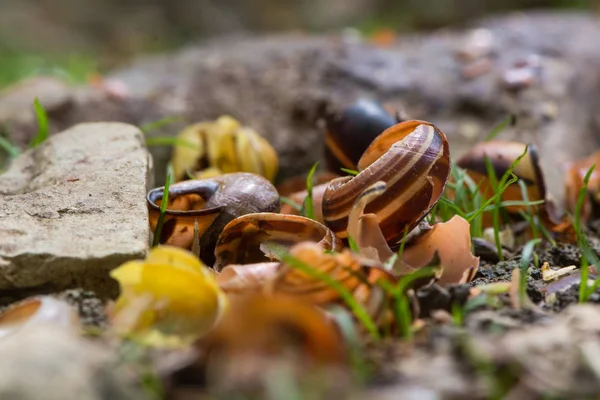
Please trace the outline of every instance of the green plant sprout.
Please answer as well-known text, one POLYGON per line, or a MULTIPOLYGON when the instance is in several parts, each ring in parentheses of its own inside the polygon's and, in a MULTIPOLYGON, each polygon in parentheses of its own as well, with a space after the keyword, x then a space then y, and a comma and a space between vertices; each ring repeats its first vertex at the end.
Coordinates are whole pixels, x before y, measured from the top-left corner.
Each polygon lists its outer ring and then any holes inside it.
POLYGON ((376 283, 393 297, 395 305, 393 309, 397 326, 402 338, 409 340, 413 338, 412 323, 413 316, 410 305, 410 298, 407 292, 410 287, 416 280, 428 277, 433 277, 436 271, 434 267, 426 267, 417 270, 401 278, 399 282, 395 286, 391 283, 385 280, 380 280, 376 283))
MULTIPOLYGON (((504 261, 504 257, 502 249, 502 244, 500 238, 500 212, 499 203, 501 202, 501 198, 499 195, 494 202, 495 206, 492 211, 493 229, 494 240, 497 250, 498 259, 501 261, 504 261)), ((492 163, 490 159, 486 154, 484 158, 486 166, 487 173, 490 184, 495 194, 498 190, 498 182, 494 168, 492 163)))
POLYGON ((340 168, 341 171, 354 176, 359 174, 361 172, 359 171, 346 168, 340 168))
POLYGON ((509 126, 514 126, 516 122, 516 118, 513 114, 508 116, 504 117, 490 132, 485 138, 484 140, 485 142, 494 140, 498 135, 500 133, 509 126))
POLYGON ((163 127, 183 120, 183 116, 171 116, 163 118, 141 125, 139 128, 142 132, 145 135, 151 132, 159 129, 163 127))
MULTIPOLYGON (((581 222, 581 215, 585 199, 587 195, 588 184, 596 165, 594 164, 587 172, 584 178, 583 184, 579 192, 573 218, 573 224, 576 233, 578 245, 582 252, 580 268, 581 274, 580 280, 579 299, 579 303, 587 302, 592 292, 590 292, 590 287, 588 287, 589 267, 589 263, 590 259, 593 260, 594 265, 599 266, 598 261, 596 256, 590 251, 588 242, 583 232, 583 228, 581 222)), ((593 287, 597 287, 596 282, 595 281, 593 287)))
POLYGON ((160 207, 160 212, 154 234, 153 240, 152 247, 158 246, 159 244, 161 235, 168 203, 169 193, 169 189, 171 182, 172 178, 172 174, 169 173, 164 187, 163 194, 160 207))
POLYGON ((41 104, 38 98, 36 97, 33 104, 38 125, 38 129, 36 135, 32 140, 29 145, 30 148, 34 148, 38 146, 44 142, 48 137, 48 117, 46 112, 44 108, 41 104))
POLYGON ((295 210, 299 212, 302 210, 302 205, 294 201, 288 197, 284 196, 280 196, 280 200, 282 204, 283 203, 289 205, 295 210))
POLYGON ((526 290, 529 264, 532 258, 534 251, 536 245, 541 242, 541 239, 532 239, 527 242, 523 248, 519 265, 520 270, 519 283, 519 305, 521 309, 525 306, 524 302, 526 297, 526 290))
POLYGON ((319 163, 317 161, 312 167, 308 175, 306 180, 307 194, 306 198, 304 200, 301 211, 301 215, 314 220, 315 219, 313 199, 313 177, 315 173, 319 163))

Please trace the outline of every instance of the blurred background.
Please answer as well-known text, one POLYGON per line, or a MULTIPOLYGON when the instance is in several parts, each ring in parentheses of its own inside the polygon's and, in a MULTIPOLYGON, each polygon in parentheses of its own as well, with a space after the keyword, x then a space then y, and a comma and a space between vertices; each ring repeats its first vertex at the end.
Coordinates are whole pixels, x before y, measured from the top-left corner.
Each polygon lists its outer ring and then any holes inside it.
POLYGON ((597 7, 594 0, 318 0, 0 0, 0 87, 27 76, 43 73, 61 75, 73 82, 85 81, 92 73, 100 73, 125 62, 136 54, 168 51, 199 40, 221 36, 257 34, 288 31, 313 33, 334 31, 351 26, 368 35, 385 29, 400 33, 408 31, 433 29, 451 25, 459 26, 473 19, 500 12, 530 9, 588 9, 597 7))

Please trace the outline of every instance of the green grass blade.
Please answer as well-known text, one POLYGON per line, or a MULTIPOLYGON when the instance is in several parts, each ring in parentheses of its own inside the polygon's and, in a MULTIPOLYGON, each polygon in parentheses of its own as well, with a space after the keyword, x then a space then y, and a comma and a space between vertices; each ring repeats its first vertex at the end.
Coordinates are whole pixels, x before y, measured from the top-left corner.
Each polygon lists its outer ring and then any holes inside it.
POLYGON ((307 177, 306 181, 307 191, 307 195, 303 203, 301 214, 306 217, 311 219, 315 219, 314 213, 313 194, 313 177, 317 169, 319 162, 316 162, 311 169, 307 177))
POLYGON ((344 172, 351 175, 358 175, 359 173, 359 171, 346 168, 340 168, 342 172, 344 172))
POLYGON ((527 275, 530 260, 532 258, 535 246, 542 240, 540 239, 532 239, 527 242, 523 248, 522 252, 519 266, 520 270, 519 293, 519 298, 520 306, 522 309, 524 305, 524 301, 526 294, 527 275))
POLYGON ((47 114, 45 110, 41 104, 37 96, 34 100, 34 108, 38 125, 38 129, 36 135, 30 143, 29 147, 34 148, 38 146, 44 142, 48 137, 48 131, 49 133, 48 124, 48 118, 47 114))
POLYGON ((166 212, 168 204, 169 193, 169 189, 171 182, 172 178, 172 174, 169 174, 166 181, 163 192, 163 195, 160 208, 160 212, 159 217, 157 221, 157 225, 155 229, 152 246, 153 247, 157 246, 159 243, 166 212))
POLYGON ((581 274, 579 296, 579 303, 586 302, 588 301, 590 292, 588 287, 589 267, 588 253, 588 243, 583 231, 581 221, 581 217, 583 206, 587 195, 589 181, 596 166, 595 163, 587 172, 584 178, 583 185, 580 189, 574 213, 573 224, 576 232, 578 244, 582 251, 582 255, 580 268, 581 274))
MULTIPOLYGON (((500 218, 499 209, 498 205, 501 199, 501 196, 498 196, 494 202, 496 206, 492 211, 493 229, 494 241, 496 246, 498 258, 500 261, 504 261, 504 257, 502 249, 502 244, 500 238, 500 218)), ((498 182, 495 171, 494 167, 490 159, 486 153, 484 160, 486 165, 486 169, 489 181, 494 193, 498 192, 498 182)))
POLYGON ((350 236, 348 236, 348 240, 349 248, 350 248, 352 252, 359 253, 360 253, 360 249, 356 241, 350 236))
POLYGON ((284 196, 280 196, 280 202, 291 206, 293 209, 299 212, 301 211, 302 207, 299 203, 297 203, 288 197, 284 196))
POLYGON ((507 128, 509 126, 513 126, 516 122, 516 117, 513 115, 509 115, 501 120, 490 132, 483 141, 490 141, 495 139, 497 135, 507 128))
POLYGON ((14 158, 18 156, 20 153, 20 149, 9 141, 9 140, 1 136, 0 137, 0 148, 4 149, 9 156, 10 158, 14 158))
POLYGON ((374 340, 380 340, 380 335, 375 323, 364 307, 357 301, 349 290, 339 282, 327 274, 320 271, 298 259, 287 252, 283 246, 271 242, 265 244, 269 251, 276 255, 279 259, 287 265, 298 270, 327 284, 332 289, 336 291, 349 308, 354 315, 361 323, 374 340))
POLYGON ((472 213, 468 213, 466 219, 470 222, 475 218, 484 212, 484 211, 488 206, 496 201, 496 199, 500 197, 507 188, 519 179, 513 175, 513 178, 504 184, 501 188, 501 190, 496 193, 484 203, 482 207, 472 213))
POLYGON ((139 128, 142 132, 145 135, 153 131, 182 120, 182 116, 170 116, 154 121, 141 125, 139 128))

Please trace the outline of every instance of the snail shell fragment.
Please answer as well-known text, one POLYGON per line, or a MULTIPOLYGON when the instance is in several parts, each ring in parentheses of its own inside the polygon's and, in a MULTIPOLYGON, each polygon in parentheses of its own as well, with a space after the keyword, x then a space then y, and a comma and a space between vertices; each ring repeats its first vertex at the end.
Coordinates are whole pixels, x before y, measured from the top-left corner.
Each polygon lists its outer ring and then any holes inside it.
POLYGON ((331 181, 323 197, 323 215, 326 225, 339 236, 343 238, 347 237, 348 216, 355 201, 367 188, 379 181, 385 182, 387 186, 386 192, 367 206, 365 212, 375 214, 386 241, 393 247, 403 236, 405 229, 412 230, 431 209, 442 195, 448 178, 450 167, 450 157, 448 143, 444 134, 433 125, 427 122, 412 120, 397 124, 387 129, 372 142, 358 162, 359 174, 353 177, 344 177, 331 181))

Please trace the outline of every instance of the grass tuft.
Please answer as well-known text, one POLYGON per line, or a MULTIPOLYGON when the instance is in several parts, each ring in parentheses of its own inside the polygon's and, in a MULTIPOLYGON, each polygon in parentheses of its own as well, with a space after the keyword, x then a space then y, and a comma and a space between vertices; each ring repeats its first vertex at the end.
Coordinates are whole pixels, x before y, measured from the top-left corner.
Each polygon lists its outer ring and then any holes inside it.
POLYGON ((588 242, 583 231, 581 220, 583 205, 588 194, 587 193, 589 181, 596 166, 595 163, 587 172, 584 178, 583 185, 579 192, 576 206, 574 211, 573 224, 577 237, 577 241, 582 253, 580 268, 581 274, 580 282, 579 299, 579 303, 587 302, 591 293, 588 286, 589 268, 589 258, 595 261, 594 264, 598 267, 597 258, 590 250, 588 242))
POLYGON ((417 270, 401 278, 395 286, 385 280, 380 280, 376 283, 393 297, 395 303, 393 308, 396 324, 402 338, 409 340, 413 338, 412 324, 413 316, 411 310, 411 301, 407 292, 410 287, 416 280, 428 277, 433 277, 435 273, 435 268, 430 267, 426 267, 417 270))

